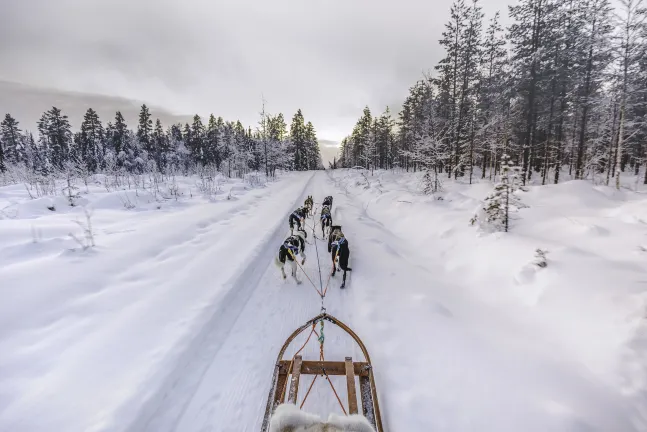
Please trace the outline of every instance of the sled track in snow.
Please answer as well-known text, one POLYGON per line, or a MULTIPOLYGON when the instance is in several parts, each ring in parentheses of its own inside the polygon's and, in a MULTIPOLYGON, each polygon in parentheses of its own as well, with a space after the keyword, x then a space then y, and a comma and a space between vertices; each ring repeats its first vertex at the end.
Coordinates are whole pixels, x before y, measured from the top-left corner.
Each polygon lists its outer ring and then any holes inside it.
MULTIPOLYGON (((243 310, 255 291, 260 286, 261 278, 274 257, 277 245, 285 238, 285 221, 282 217, 268 240, 262 245, 237 278, 231 282, 231 286, 222 299, 209 313, 210 317, 201 329, 179 357, 176 365, 159 389, 145 403, 135 419, 125 430, 131 432, 153 431, 157 432, 174 431, 207 371, 243 310)), ((314 173, 307 181, 293 206, 300 205, 314 178, 314 173)))

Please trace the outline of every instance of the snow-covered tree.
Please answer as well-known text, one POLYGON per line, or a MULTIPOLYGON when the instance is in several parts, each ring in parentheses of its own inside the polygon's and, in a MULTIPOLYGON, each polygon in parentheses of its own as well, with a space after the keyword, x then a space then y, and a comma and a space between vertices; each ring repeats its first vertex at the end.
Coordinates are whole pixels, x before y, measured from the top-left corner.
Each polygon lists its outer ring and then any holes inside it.
POLYGON ((19 124, 10 114, 6 114, 4 119, 0 124, 0 145, 3 149, 3 161, 7 164, 15 164, 24 162, 25 158, 24 150, 22 144, 22 140, 21 131, 18 126, 19 124))
POLYGON ((137 134, 137 141, 139 145, 138 147, 146 151, 150 154, 152 153, 153 147, 152 149, 153 143, 152 137, 153 129, 153 123, 150 112, 147 106, 143 104, 140 111, 138 123, 137 134))
POLYGON ((510 213, 522 208, 526 207, 522 202, 516 192, 522 189, 521 183, 522 179, 522 170, 519 166, 510 166, 510 157, 506 154, 501 155, 501 172, 499 182, 495 184, 493 191, 485 198, 482 207, 472 219, 471 224, 477 224, 487 231, 501 231, 508 232, 509 228, 510 213))
POLYGON ((77 157, 79 164, 83 164, 91 172, 95 172, 103 165, 105 154, 104 148, 105 132, 98 115, 92 108, 88 108, 83 120, 78 140, 77 157))

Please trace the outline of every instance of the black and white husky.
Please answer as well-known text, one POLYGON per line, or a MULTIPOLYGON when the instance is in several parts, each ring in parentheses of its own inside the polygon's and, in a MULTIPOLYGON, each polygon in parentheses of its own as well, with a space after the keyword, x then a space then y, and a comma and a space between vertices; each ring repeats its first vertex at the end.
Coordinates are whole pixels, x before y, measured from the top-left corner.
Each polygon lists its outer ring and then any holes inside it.
POLYGON ((345 288, 346 276, 346 271, 353 271, 348 265, 349 257, 350 253, 349 244, 341 229, 341 226, 332 226, 328 242, 328 250, 331 254, 332 262, 333 265, 332 272, 333 277, 338 269, 336 265, 339 265, 339 271, 343 270, 343 279, 341 288, 345 288))
POLYGON ((320 220, 322 231, 322 237, 326 238, 325 237, 325 229, 326 227, 330 228, 332 225, 332 218, 331 214, 330 207, 326 205, 324 205, 321 211, 320 220))
POLYGON ((293 212, 289 215, 288 220, 289 226, 292 234, 294 229, 295 223, 298 230, 303 230, 302 225, 304 222, 306 215, 306 210, 303 208, 298 208, 293 212))
POLYGON ((291 274, 299 285, 301 282, 297 276, 297 261, 299 255, 301 258, 301 266, 305 263, 306 258, 305 249, 305 240, 307 236, 306 232, 298 228, 295 233, 286 239, 280 247, 277 255, 275 259, 275 265, 279 268, 284 279, 287 278, 284 268, 287 262, 291 267, 291 274))
POLYGON ((332 206, 333 202, 333 198, 332 196, 329 196, 325 197, 322 204, 324 206, 328 206, 330 209, 332 206))

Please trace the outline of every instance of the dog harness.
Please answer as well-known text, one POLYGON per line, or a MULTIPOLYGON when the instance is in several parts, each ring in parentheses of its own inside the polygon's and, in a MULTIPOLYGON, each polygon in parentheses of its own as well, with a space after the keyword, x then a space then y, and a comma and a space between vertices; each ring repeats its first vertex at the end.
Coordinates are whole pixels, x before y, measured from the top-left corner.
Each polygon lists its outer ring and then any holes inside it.
POLYGON ((291 251, 292 251, 293 255, 297 255, 299 254, 299 250, 298 246, 294 246, 294 245, 286 241, 283 245, 291 251))

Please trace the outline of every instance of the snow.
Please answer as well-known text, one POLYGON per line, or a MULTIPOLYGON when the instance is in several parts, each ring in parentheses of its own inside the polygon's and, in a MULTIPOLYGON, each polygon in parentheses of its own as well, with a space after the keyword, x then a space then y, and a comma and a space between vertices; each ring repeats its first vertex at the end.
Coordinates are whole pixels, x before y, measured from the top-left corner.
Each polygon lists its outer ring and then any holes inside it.
MULTIPOLYGON (((218 193, 206 197, 196 191, 196 179, 177 179, 184 196, 165 200, 143 191, 107 191, 97 184, 81 188, 83 202, 91 209, 97 247, 83 251, 67 234, 72 231, 79 236, 85 217, 80 207, 69 207, 64 197, 28 199, 24 186, 0 187, 0 290, 0 431, 255 431, 260 429, 277 353, 290 332, 320 312, 321 299, 305 277, 302 285, 281 278, 272 258, 288 232, 287 215, 310 194, 318 205, 325 195, 334 195, 333 222, 341 225, 351 245, 350 272, 345 290, 340 289, 341 275, 332 278, 325 300, 326 311, 346 323, 362 338, 372 358, 385 431, 647 432, 647 291, 645 275, 647 195, 574 181, 518 192, 528 208, 515 212, 509 233, 483 233, 468 223, 493 184, 446 181, 440 198, 419 194, 419 173, 338 171, 288 174, 262 188, 228 180, 218 193), (545 251, 547 267, 537 266, 537 248, 545 251), (125 197, 136 206, 128 210, 125 197)), ((364 361, 361 351, 341 330, 326 322, 326 359, 364 361)), ((303 409, 324 419, 341 411, 326 381, 318 379, 303 409)), ((323 269, 322 282, 326 286, 330 261, 324 240, 314 243, 309 231, 305 272, 319 286, 318 261, 323 269)), ((319 358, 319 345, 314 340, 303 351, 304 359, 319 358)), ((333 383, 346 403, 344 377, 332 377, 333 383)), ((284 354, 287 359, 304 343, 305 333, 284 354)))
POLYGON ((93 218, 97 247, 90 251, 70 251, 77 246, 66 234, 79 229, 72 222, 82 210, 61 205, 56 212, 42 213, 41 200, 19 201, 15 186, 1 188, 3 207, 13 209, 17 218, 0 220, 0 280, 4 295, 0 310, 0 430, 23 431, 50 430, 72 431, 121 430, 157 392, 166 378, 182 364, 185 355, 198 343, 201 329, 245 286, 238 281, 243 270, 283 222, 282 214, 291 211, 309 176, 295 174, 263 188, 251 189, 235 183, 238 200, 223 199, 215 202, 202 197, 189 198, 190 178, 182 188, 188 195, 179 202, 143 202, 140 211, 130 211, 111 196, 125 193, 91 189, 85 199, 101 204, 95 209, 93 218), (32 225, 41 233, 41 238, 34 243, 31 233, 32 225))

